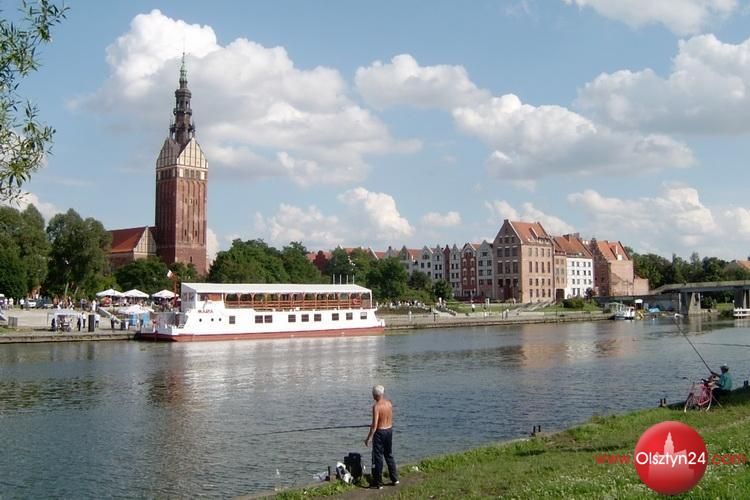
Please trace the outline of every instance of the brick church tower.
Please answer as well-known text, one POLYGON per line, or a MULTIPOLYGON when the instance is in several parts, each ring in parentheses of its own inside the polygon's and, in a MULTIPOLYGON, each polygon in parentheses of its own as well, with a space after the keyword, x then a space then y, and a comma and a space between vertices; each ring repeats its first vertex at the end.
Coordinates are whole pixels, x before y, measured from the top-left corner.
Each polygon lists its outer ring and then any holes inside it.
POLYGON ((206 226, 207 216, 207 182, 208 178, 207 161, 195 137, 195 127, 192 120, 191 99, 191 92, 188 88, 187 73, 183 56, 180 72, 179 87, 175 92, 176 103, 173 111, 174 120, 170 126, 170 134, 164 143, 156 163, 155 237, 158 256, 168 264, 175 262, 192 263, 201 275, 207 272, 206 226))

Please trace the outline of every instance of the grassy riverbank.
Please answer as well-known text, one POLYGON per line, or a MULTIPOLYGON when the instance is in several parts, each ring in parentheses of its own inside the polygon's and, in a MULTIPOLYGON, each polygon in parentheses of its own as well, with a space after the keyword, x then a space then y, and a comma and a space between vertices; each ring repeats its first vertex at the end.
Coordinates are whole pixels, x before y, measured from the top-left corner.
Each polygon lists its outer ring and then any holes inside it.
MULTIPOLYGON (((415 465, 403 467, 402 485, 378 491, 359 488, 335 483, 313 488, 279 493, 276 498, 293 499, 332 495, 347 498, 398 496, 404 498, 584 498, 659 498, 641 482, 632 465, 597 465, 594 457, 599 454, 631 454, 641 433, 652 424, 668 420, 682 421, 696 428, 705 441, 710 455, 716 453, 744 454, 750 458, 750 390, 741 390, 736 392, 720 407, 713 408, 707 413, 683 413, 681 409, 654 408, 618 416, 594 417, 587 423, 559 433, 516 442, 484 447, 461 453, 427 459, 415 465)), ((750 491, 750 463, 743 465, 709 465, 701 482, 691 492, 673 498, 747 498, 750 491)))

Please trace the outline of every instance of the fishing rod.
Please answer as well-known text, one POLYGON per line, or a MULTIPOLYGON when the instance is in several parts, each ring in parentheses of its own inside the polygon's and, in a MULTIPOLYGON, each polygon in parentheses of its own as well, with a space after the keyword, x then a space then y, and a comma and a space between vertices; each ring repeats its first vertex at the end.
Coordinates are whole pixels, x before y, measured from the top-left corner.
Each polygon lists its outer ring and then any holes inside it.
POLYGON ((693 343, 689 338, 683 331, 680 326, 678 319, 681 315, 676 313, 673 318, 677 327, 678 331, 680 332, 690 345, 703 363, 705 365, 709 372, 714 373, 713 371, 702 356, 693 343))
POLYGON ((269 432, 257 434, 253 434, 252 436, 264 436, 281 434, 301 432, 314 431, 326 430, 341 429, 346 429, 359 428, 370 427, 370 424, 364 424, 360 425, 353 425, 316 427, 295 429, 269 432))

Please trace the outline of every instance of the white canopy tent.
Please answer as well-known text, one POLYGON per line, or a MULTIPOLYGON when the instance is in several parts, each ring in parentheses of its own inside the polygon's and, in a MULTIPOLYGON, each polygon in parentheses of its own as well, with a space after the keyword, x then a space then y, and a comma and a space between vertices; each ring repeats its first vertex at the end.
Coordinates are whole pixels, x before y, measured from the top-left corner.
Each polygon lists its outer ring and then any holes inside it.
POLYGON ((151 295, 152 298, 167 299, 169 299, 174 298, 175 294, 171 291, 165 289, 151 295))
POLYGON ((150 309, 139 305, 130 305, 132 306, 124 307, 117 310, 118 314, 133 315, 150 314, 148 313, 154 312, 150 309))
POLYGON ((123 295, 120 296, 127 298, 149 298, 149 295, 137 289, 131 289, 121 294, 123 295))
POLYGON ((123 294, 120 292, 111 288, 97 293, 96 294, 97 297, 121 297, 123 294))

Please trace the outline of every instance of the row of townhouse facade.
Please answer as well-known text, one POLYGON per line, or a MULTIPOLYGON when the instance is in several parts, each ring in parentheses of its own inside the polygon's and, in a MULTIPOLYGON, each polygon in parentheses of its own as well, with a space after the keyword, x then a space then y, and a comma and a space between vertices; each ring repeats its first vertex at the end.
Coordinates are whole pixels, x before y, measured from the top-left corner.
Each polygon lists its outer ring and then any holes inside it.
POLYGON ((412 249, 405 246, 400 249, 389 248, 384 252, 371 251, 373 255, 397 258, 409 274, 417 271, 425 273, 432 282, 444 280, 450 283, 455 297, 478 301, 484 300, 522 302, 550 302, 573 297, 584 297, 589 294, 604 296, 640 295, 648 293, 648 281, 635 276, 632 260, 620 241, 583 240, 578 233, 559 236, 550 236, 540 222, 511 221, 506 219, 492 242, 466 243, 460 247, 456 244, 412 249))

